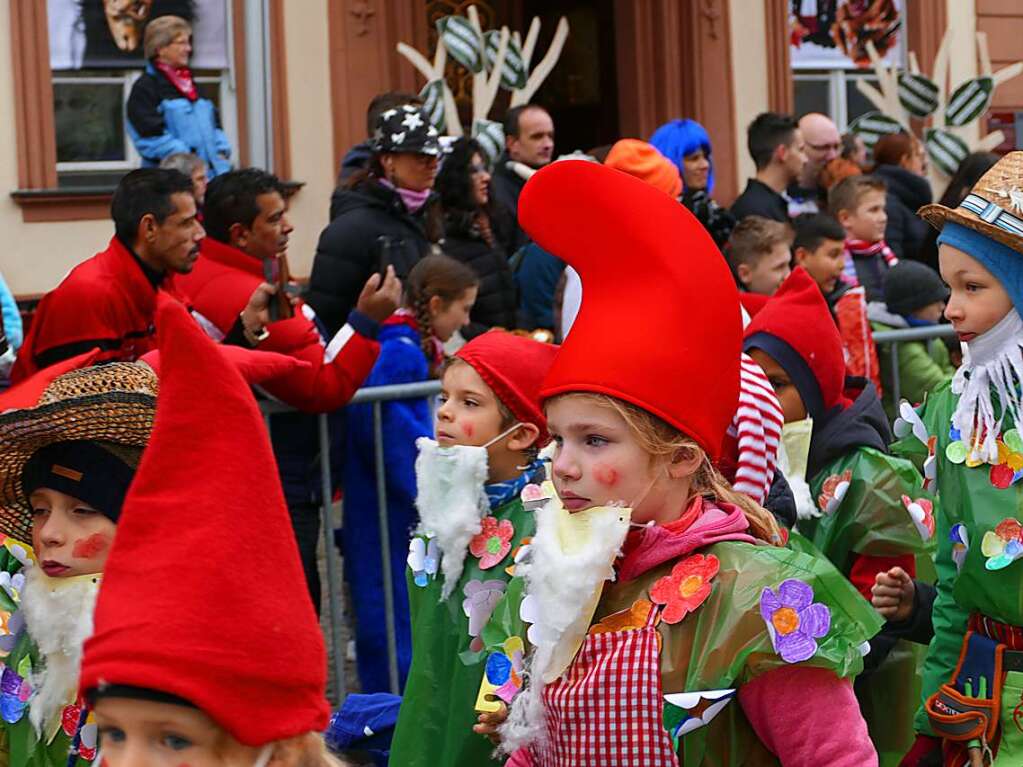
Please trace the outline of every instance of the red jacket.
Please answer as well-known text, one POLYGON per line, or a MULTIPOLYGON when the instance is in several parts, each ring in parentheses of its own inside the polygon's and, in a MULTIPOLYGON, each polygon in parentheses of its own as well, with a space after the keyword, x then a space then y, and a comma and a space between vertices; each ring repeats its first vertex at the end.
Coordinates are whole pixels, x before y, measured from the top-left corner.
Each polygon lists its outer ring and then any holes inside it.
MULTIPOLYGON (((157 291, 137 259, 115 236, 106 249, 75 267, 54 290, 45 295, 39 304, 11 375, 13 384, 23 380, 40 369, 98 347, 101 351, 94 364, 115 361, 132 361, 156 347, 155 330, 153 324, 157 291)), ((168 274, 161 280, 159 288, 180 299, 173 275, 168 274)))
MULTIPOLYGON (((280 379, 261 385, 273 396, 303 411, 313 413, 335 410, 348 402, 370 373, 379 352, 379 344, 345 324, 327 348, 312 318, 312 308, 299 303, 294 317, 272 323, 268 327, 269 337, 258 346, 260 350, 277 352, 308 361, 310 365, 280 379)), ((178 284, 189 299, 194 310, 225 334, 229 332, 257 286, 264 281, 260 260, 207 236, 202 243, 200 256, 190 274, 179 277, 178 284)))

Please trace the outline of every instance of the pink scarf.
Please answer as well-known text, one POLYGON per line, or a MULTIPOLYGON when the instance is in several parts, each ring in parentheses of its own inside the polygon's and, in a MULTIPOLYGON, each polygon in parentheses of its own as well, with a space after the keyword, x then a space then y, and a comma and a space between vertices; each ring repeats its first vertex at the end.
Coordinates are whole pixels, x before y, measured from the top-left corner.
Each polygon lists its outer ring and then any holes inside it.
POLYGON ((158 59, 154 59, 152 63, 156 69, 163 73, 179 93, 190 101, 196 101, 198 97, 197 89, 193 79, 192 73, 188 67, 174 67, 158 59))
POLYGON ((741 509, 730 504, 719 504, 697 496, 683 517, 693 514, 696 518, 691 524, 679 531, 674 523, 668 526, 652 525, 630 532, 624 547, 625 551, 617 567, 619 580, 623 582, 631 580, 667 561, 676 559, 697 549, 717 542, 734 541, 756 544, 757 540, 748 534, 749 523, 741 509))
POLYGON ((385 178, 378 179, 382 185, 397 192, 409 213, 414 215, 418 213, 426 203, 431 193, 430 189, 419 191, 397 187, 385 178))
POLYGON ((870 258, 879 255, 884 259, 886 266, 890 269, 898 263, 898 258, 883 239, 873 243, 856 239, 846 239, 845 244, 845 264, 843 272, 843 282, 854 287, 860 285, 855 268, 854 259, 861 259, 870 258))

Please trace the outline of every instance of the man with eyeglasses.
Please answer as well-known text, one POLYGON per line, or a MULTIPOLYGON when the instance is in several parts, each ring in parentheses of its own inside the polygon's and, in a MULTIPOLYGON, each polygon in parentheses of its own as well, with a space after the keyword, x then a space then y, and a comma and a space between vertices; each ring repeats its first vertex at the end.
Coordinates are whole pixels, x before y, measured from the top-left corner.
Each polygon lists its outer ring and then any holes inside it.
POLYGON ((799 120, 799 128, 805 143, 805 152, 807 159, 799 178, 798 185, 793 185, 788 190, 789 204, 789 215, 793 218, 804 213, 817 213, 824 209, 823 201, 827 191, 821 187, 819 179, 821 171, 827 163, 839 156, 841 151, 841 137, 836 124, 826 115, 819 113, 808 113, 799 120))

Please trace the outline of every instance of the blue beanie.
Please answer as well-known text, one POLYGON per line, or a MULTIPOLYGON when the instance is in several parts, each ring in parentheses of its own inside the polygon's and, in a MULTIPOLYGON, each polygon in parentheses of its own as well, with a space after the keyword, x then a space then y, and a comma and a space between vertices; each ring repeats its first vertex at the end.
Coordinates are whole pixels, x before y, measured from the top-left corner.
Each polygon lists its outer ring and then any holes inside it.
POLYGON ((1003 285, 1018 313, 1023 317, 1023 254, 973 229, 951 221, 947 221, 937 239, 937 245, 946 244, 958 248, 984 265, 1003 285))

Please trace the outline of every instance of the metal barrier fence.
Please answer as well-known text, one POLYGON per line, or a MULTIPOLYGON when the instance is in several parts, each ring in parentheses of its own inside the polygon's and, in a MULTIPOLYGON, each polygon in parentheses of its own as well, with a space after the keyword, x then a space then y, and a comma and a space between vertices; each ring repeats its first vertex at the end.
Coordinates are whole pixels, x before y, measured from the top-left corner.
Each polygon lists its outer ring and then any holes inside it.
MULTIPOLYGON (((383 437, 382 403, 390 401, 434 396, 440 392, 440 381, 429 381, 417 383, 363 388, 358 391, 349 404, 372 404, 375 475, 378 499, 378 519, 380 536, 387 643, 389 683, 391 691, 398 695, 400 688, 394 616, 394 600, 390 550, 390 532, 388 522, 383 437)), ((327 612, 330 629, 329 643, 331 648, 332 672, 338 706, 348 694, 345 666, 347 649, 343 642, 344 597, 339 556, 334 540, 334 521, 332 515, 332 482, 330 464, 330 440, 327 414, 317 415, 322 500, 320 512, 327 576, 327 612)), ((277 402, 261 401, 260 406, 270 431, 270 415, 296 412, 292 407, 277 402)))
POLYGON ((955 332, 951 325, 939 325, 935 326, 899 329, 887 331, 878 331, 873 333, 873 339, 880 355, 882 351, 881 346, 885 344, 890 344, 889 353, 892 373, 891 392, 893 403, 899 403, 901 398, 901 380, 899 370, 898 357, 900 344, 908 342, 928 340, 955 336, 955 332))
MULTIPOLYGON (((378 502, 378 514, 387 640, 389 683, 392 692, 399 693, 399 673, 397 655, 392 571, 390 561, 390 532, 388 522, 385 466, 384 459, 382 404, 389 401, 435 396, 440 390, 439 380, 419 383, 362 388, 356 394, 349 404, 372 404, 375 455, 374 462, 378 502)), ((318 415, 318 437, 320 457, 320 473, 323 502, 321 506, 321 527, 326 559, 328 610, 333 679, 339 705, 347 694, 347 682, 345 670, 346 648, 342 641, 344 608, 339 556, 334 541, 334 522, 332 516, 332 482, 330 468, 330 442, 327 415, 318 415)), ((936 327, 924 327, 874 332, 873 337, 877 345, 890 344, 893 402, 899 402, 901 392, 898 361, 899 344, 955 336, 952 326, 941 325, 936 327)), ((280 403, 264 401, 259 404, 270 428, 269 415, 296 412, 293 408, 280 403)))

